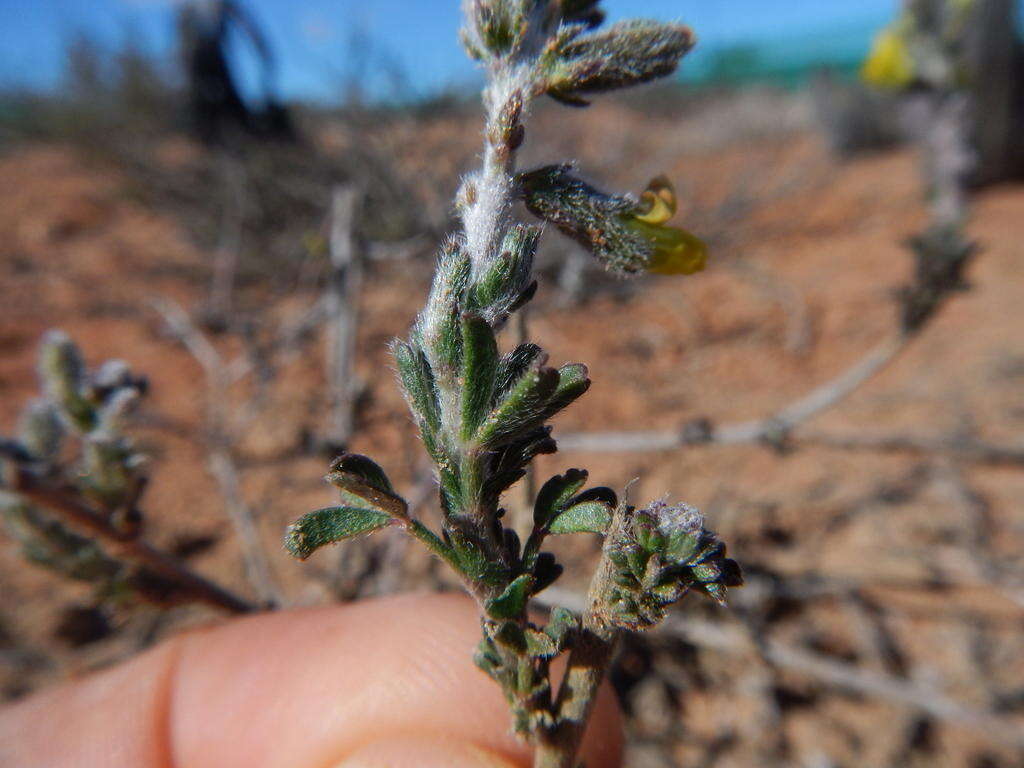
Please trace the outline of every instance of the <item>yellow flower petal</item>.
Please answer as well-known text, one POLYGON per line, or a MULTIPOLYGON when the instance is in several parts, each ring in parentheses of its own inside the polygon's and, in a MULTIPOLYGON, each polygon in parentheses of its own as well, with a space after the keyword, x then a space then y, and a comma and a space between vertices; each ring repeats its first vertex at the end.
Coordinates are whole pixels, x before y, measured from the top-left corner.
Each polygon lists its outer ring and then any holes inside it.
POLYGON ((670 180, 664 176, 659 176, 651 181, 647 189, 641 196, 640 213, 636 214, 635 219, 654 225, 664 224, 674 216, 677 210, 677 201, 674 188, 670 180))
POLYGON ((655 274, 674 275, 680 274, 689 275, 703 270, 707 264, 708 252, 706 244, 699 238, 684 230, 672 227, 654 226, 638 222, 635 226, 642 227, 643 232, 654 245, 653 251, 647 266, 647 271, 655 274))
POLYGON ((903 36, 893 29, 885 29, 877 36, 871 51, 862 68, 862 78, 867 82, 879 87, 895 89, 904 88, 912 82, 914 75, 914 63, 903 36))

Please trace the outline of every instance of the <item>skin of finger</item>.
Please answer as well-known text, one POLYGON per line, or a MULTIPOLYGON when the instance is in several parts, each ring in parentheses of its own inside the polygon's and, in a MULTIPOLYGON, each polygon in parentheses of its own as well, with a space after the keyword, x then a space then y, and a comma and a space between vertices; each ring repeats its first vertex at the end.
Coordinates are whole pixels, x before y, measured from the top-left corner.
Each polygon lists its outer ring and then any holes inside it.
MULTIPOLYGON (((460 762, 470 765, 529 765, 529 750, 508 731, 508 709, 497 687, 473 666, 470 657, 480 631, 476 608, 467 599, 453 596, 409 595, 341 607, 272 614, 243 619, 181 637, 127 665, 14 707, 0 715, 0 744, 20 743, 0 765, 90 768, 94 766, 218 768, 235 764, 256 768, 326 768, 371 758, 380 763, 382 750, 389 749, 395 768, 401 743, 447 745, 461 752, 460 762)), ((600 699, 585 750, 588 767, 613 768, 621 763, 621 728, 613 699, 606 690, 600 699)), ((420 751, 421 765, 430 756, 420 751)))
POLYGON ((178 644, 170 642, 133 660, 80 681, 55 687, 21 702, 0 709, 0 765, 4 768, 79 768, 120 767, 163 768, 168 765, 166 736, 168 693, 178 644))
POLYGON ((478 746, 434 738, 396 736, 385 741, 369 743, 358 748, 333 768, 520 768, 520 763, 511 762, 508 758, 478 746))

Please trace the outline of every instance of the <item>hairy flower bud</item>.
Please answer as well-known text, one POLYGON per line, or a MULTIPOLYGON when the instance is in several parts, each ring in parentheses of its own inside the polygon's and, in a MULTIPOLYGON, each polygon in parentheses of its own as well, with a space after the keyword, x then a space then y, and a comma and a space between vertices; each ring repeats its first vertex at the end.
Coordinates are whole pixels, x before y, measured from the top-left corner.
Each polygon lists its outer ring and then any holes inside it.
POLYGON ((557 47, 548 56, 544 91, 557 100, 576 106, 586 106, 587 102, 581 95, 629 87, 670 75, 675 71, 681 58, 694 46, 693 33, 686 26, 645 20, 635 20, 615 24, 606 29, 582 35, 569 35, 558 41, 557 47))
POLYGON ((607 545, 608 558, 614 568, 613 583, 609 596, 609 621, 616 626, 632 629, 642 629, 655 625, 663 619, 667 608, 692 590, 701 592, 720 603, 724 603, 728 587, 742 585, 742 575, 736 562, 726 557, 726 548, 716 535, 705 528, 702 514, 686 504, 671 505, 665 501, 657 501, 642 509, 627 508, 625 523, 613 532, 607 545))
POLYGON ((671 184, 664 176, 654 180, 638 202, 634 198, 603 193, 571 175, 569 166, 550 166, 519 175, 520 190, 527 208, 535 215, 554 224, 563 233, 587 248, 608 270, 622 274, 634 274, 647 271, 662 274, 692 274, 704 269, 707 258, 707 246, 698 238, 682 229, 667 226, 667 222, 676 212, 676 197, 671 184))

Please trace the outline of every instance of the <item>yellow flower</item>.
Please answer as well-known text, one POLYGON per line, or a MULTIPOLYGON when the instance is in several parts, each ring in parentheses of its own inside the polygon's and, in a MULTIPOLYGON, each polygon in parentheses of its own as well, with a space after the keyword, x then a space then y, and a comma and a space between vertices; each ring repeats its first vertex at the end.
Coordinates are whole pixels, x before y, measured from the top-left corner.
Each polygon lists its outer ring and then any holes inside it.
POLYGON ((659 176, 650 183, 646 191, 642 194, 640 206, 636 212, 626 218, 626 226, 646 240, 651 246, 651 253, 646 266, 646 271, 659 274, 693 274, 704 269, 707 261, 707 246, 702 240, 687 231, 665 225, 677 213, 677 199, 671 182, 665 176, 659 176))
POLYGON ((875 40, 871 51, 862 68, 861 77, 868 83, 882 88, 899 89, 907 87, 914 80, 914 62, 903 35, 897 30, 890 28, 879 33, 875 40))

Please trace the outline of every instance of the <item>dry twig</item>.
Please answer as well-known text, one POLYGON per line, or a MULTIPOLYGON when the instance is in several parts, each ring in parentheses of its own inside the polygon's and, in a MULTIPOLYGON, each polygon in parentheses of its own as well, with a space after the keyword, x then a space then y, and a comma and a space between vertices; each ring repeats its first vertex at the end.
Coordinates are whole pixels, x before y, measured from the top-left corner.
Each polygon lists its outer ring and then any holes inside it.
POLYGON ((32 502, 61 515, 62 519, 85 535, 100 539, 112 555, 129 560, 171 583, 180 594, 188 599, 235 613, 253 612, 256 607, 222 587, 191 571, 176 558, 152 547, 142 539, 138 528, 121 528, 113 524, 107 517, 81 502, 75 492, 53 487, 24 468, 16 465, 13 474, 11 490, 32 502))

